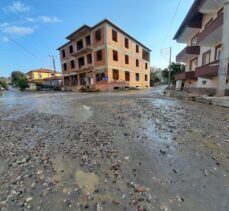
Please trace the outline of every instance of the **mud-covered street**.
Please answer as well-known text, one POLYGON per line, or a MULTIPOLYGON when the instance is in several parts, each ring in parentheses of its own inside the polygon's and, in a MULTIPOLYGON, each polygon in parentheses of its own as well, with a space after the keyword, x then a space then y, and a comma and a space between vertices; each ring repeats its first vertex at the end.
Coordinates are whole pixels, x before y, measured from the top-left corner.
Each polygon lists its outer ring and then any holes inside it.
POLYGON ((229 109, 190 102, 171 99, 159 94, 158 90, 137 91, 106 93, 33 93, 8 92, 0 97, 0 210, 14 211, 19 210, 88 210, 103 211, 124 210, 151 211, 155 210, 170 211, 229 211, 229 109))

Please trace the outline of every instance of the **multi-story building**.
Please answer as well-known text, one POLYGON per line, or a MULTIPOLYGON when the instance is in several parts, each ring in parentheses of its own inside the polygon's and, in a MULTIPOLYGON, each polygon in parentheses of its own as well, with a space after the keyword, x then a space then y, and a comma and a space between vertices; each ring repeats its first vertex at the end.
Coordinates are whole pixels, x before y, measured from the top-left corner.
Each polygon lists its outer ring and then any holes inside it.
POLYGON ((29 82, 32 82, 36 80, 41 80, 54 77, 60 77, 61 75, 61 73, 55 72, 51 70, 47 69, 39 68, 41 69, 32 70, 30 71, 26 74, 28 78, 29 82))
POLYGON ((149 87, 150 77, 150 49, 145 46, 134 38, 108 20, 106 19, 92 27, 85 25, 75 31, 67 37, 69 41, 58 49, 60 52, 60 57, 62 69, 62 74, 64 78, 64 84, 65 90, 79 91, 83 87, 87 87, 105 91, 116 89, 122 87, 149 87))
MULTIPOLYGON (((195 0, 192 6, 176 34, 174 38, 178 43, 186 43, 187 45, 176 57, 177 62, 186 63, 186 68, 184 73, 180 73, 176 75, 176 89, 184 89, 197 94, 202 94, 215 95, 218 84, 218 80, 219 66, 221 58, 222 46, 222 39, 223 27, 229 28, 229 26, 224 26, 225 20, 223 3, 216 0, 195 0)), ((229 95, 229 84, 228 82, 229 76, 227 76, 226 85, 226 94, 229 95)), ((229 37, 224 45, 229 47, 229 37)), ((226 55, 228 59, 229 55, 226 55)))

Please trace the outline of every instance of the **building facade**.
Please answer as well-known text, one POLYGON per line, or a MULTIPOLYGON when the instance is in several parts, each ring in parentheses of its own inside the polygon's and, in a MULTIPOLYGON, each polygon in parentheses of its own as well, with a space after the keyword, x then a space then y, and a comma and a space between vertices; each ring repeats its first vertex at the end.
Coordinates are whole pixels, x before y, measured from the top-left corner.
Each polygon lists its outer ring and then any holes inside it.
POLYGON ((42 69, 42 68, 40 69, 32 70, 27 73, 26 74, 28 78, 29 82, 32 82, 36 80, 41 80, 54 77, 60 77, 61 75, 61 73, 55 72, 51 70, 47 69, 42 69))
MULTIPOLYGON (((225 21, 224 10, 224 6, 220 1, 206 0, 195 0, 192 6, 180 27, 174 38, 179 43, 184 43, 188 45, 176 56, 176 62, 185 63, 186 67, 185 72, 176 75, 176 88, 179 90, 184 89, 192 93, 199 94, 215 95, 218 84, 219 65, 220 63, 222 51, 222 41, 223 27, 229 27, 224 25, 225 21)), ((228 81, 229 77, 227 74, 226 85, 226 95, 229 95, 229 85, 228 81)), ((229 46, 229 38, 224 45, 229 46)), ((229 55, 226 55, 228 59, 229 55)))
POLYGON ((92 27, 85 25, 75 31, 67 37, 69 41, 58 49, 60 52, 60 57, 62 69, 62 74, 64 78, 64 86, 65 90, 77 91, 84 87, 96 89, 103 91, 107 91, 124 87, 149 87, 150 79, 150 49, 149 49, 108 20, 105 19, 96 25, 92 27))

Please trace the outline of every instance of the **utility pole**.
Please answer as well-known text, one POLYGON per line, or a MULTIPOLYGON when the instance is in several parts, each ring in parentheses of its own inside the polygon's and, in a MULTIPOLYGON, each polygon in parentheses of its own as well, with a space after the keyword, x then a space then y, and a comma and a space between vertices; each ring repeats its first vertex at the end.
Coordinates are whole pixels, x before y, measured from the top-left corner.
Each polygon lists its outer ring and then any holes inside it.
POLYGON ((223 0, 224 12, 223 33, 222 31, 222 49, 219 67, 218 78, 217 92, 216 95, 220 97, 224 96, 225 95, 226 83, 228 70, 229 56, 229 39, 228 41, 229 33, 229 0, 223 0))
POLYGON ((170 47, 169 50, 169 66, 168 70, 169 68, 169 73, 168 86, 170 88, 171 74, 171 63, 172 51, 172 47, 170 47))
POLYGON ((57 56, 50 55, 48 56, 52 59, 54 72, 56 72, 55 58, 57 56))

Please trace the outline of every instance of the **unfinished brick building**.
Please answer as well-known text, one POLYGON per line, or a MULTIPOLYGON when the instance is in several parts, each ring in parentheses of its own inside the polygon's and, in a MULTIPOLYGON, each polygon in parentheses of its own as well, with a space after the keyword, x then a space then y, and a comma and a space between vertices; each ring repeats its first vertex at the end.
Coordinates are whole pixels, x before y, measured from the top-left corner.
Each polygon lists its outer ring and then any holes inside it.
POLYGON ((142 88, 149 87, 150 75, 150 49, 145 46, 118 27, 108 20, 106 19, 92 27, 85 25, 75 31, 67 37, 69 41, 58 49, 60 52, 60 56, 62 69, 62 73, 64 78, 64 89, 66 90, 77 91, 84 87, 97 89, 102 91, 106 91, 124 87, 138 87, 142 88))

